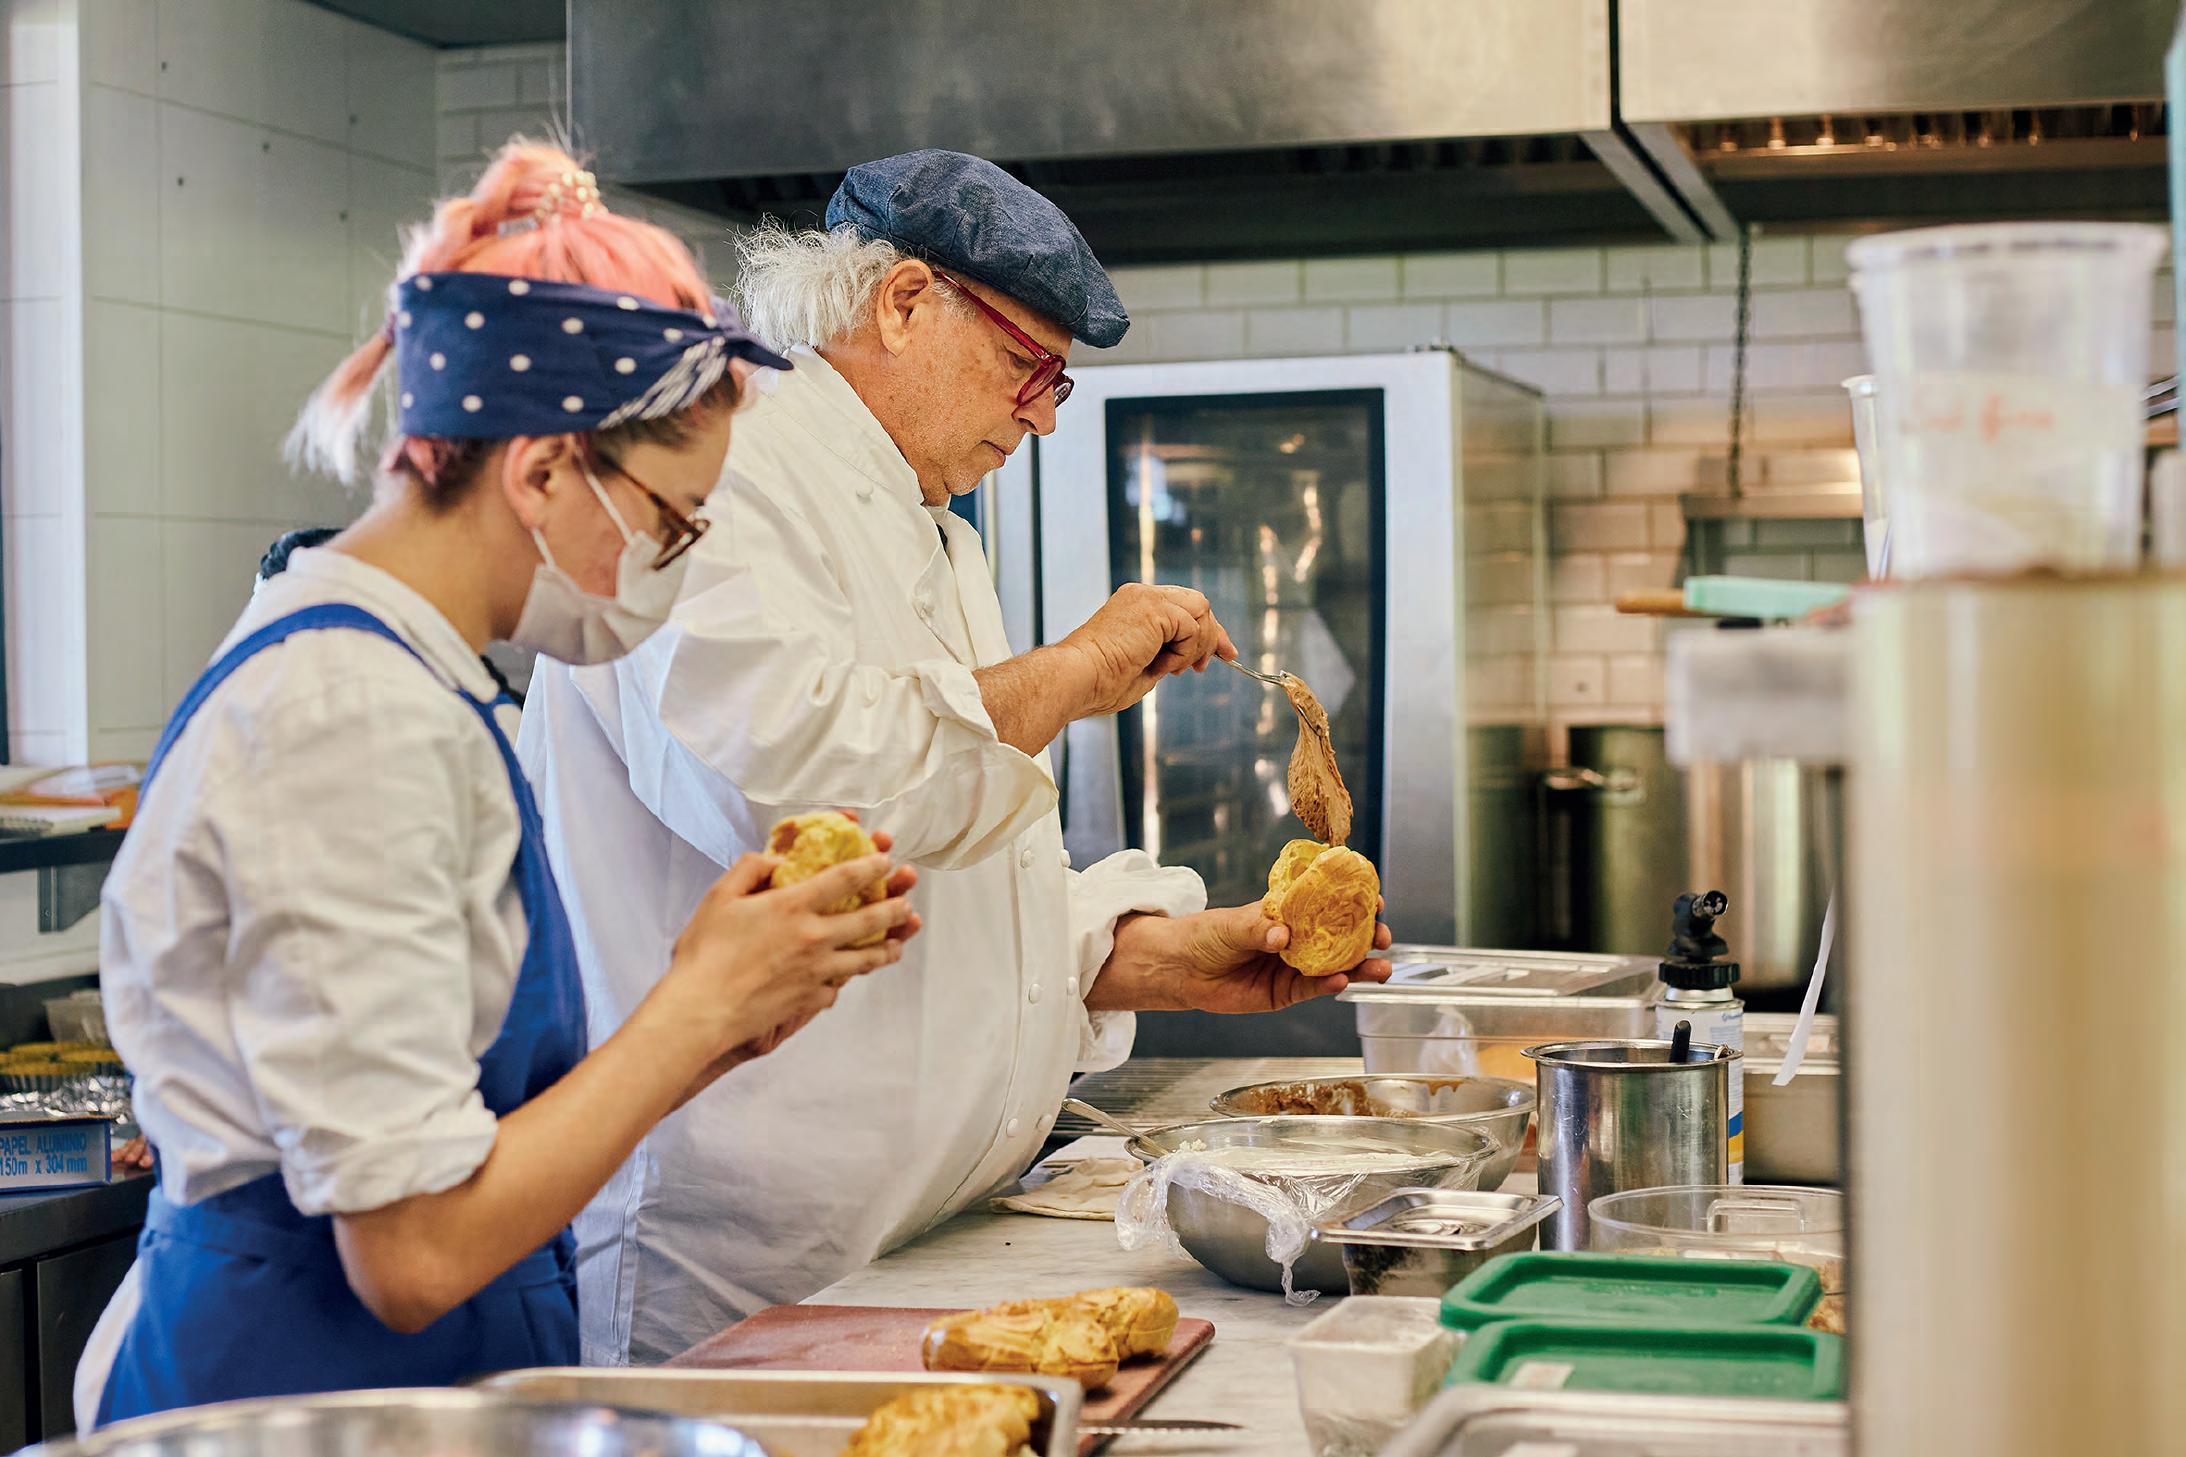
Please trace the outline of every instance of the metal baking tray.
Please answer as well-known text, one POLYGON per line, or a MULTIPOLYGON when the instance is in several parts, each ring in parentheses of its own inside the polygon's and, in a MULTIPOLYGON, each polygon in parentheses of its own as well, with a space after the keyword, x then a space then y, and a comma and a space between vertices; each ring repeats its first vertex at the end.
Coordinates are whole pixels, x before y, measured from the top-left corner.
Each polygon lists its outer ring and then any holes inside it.
POLYGON ((1553 1453, 1557 1457, 1848 1457, 1852 1450, 1846 1406, 1835 1402, 1789 1402, 1571 1392, 1520 1392, 1501 1385, 1456 1386, 1443 1392, 1409 1428, 1381 1450, 1381 1457, 1519 1457, 1553 1453))
POLYGON ((477 1387, 547 1400, 599 1403, 629 1409, 713 1419, 728 1424, 761 1444, 769 1457, 838 1457, 867 1417, 885 1402, 913 1390, 940 1385, 1023 1385, 1036 1391, 1043 1409, 1032 1438, 1039 1457, 1074 1457, 1083 1391, 1075 1382, 1046 1377, 993 1374, 793 1372, 618 1368, 539 1368, 499 1374, 474 1383, 477 1387))

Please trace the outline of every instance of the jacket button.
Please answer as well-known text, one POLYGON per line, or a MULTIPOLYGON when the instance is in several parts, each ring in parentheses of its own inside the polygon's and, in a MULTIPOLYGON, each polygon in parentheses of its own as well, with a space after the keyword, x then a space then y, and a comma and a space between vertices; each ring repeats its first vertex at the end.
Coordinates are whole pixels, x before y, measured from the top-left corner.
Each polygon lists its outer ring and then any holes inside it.
POLYGON ((914 604, 918 612, 922 615, 927 615, 933 612, 935 604, 935 599, 931 593, 922 590, 914 597, 914 604))
POLYGON ((1038 984, 1034 984, 1028 989, 1027 998, 1029 1004, 1037 1005, 1042 999, 1042 987, 1038 984))
POLYGON ((1033 849, 1028 847, 1020 853, 1019 862, 1021 868, 1029 870, 1035 862, 1036 857, 1033 849))
POLYGON ((861 482, 856 489, 857 497, 862 501, 868 501, 874 496, 874 488, 869 482, 861 482))
POLYGON ((1037 1130, 1044 1134, 1052 1127, 1054 1120, 1054 1114, 1043 1114, 1036 1123, 1037 1130))
POLYGON ((1065 848, 1059 851, 1060 865, 1067 870, 1073 867, 1073 860, 1069 851, 1065 848))
POLYGON ((1019 1137, 1023 1129, 1021 1120, 1013 1118, 1006 1125, 1005 1132, 1008 1137, 1013 1138, 1019 1137))
POLYGON ((1080 979, 1076 976, 1070 976, 1066 982, 1066 992, 1074 999, 1080 995, 1080 979))

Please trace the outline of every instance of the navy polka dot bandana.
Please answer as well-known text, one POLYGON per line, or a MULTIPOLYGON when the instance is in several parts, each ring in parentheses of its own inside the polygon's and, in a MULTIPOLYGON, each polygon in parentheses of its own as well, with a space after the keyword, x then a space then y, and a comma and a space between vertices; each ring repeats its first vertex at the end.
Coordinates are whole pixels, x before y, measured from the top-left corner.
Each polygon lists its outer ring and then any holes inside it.
POLYGON ((637 419, 656 419, 682 411, 717 385, 733 358, 780 370, 791 365, 746 333, 733 306, 717 298, 711 315, 666 307, 633 295, 586 286, 474 272, 414 274, 397 285, 391 327, 398 374, 398 429, 408 436, 503 438, 596 431, 637 419))

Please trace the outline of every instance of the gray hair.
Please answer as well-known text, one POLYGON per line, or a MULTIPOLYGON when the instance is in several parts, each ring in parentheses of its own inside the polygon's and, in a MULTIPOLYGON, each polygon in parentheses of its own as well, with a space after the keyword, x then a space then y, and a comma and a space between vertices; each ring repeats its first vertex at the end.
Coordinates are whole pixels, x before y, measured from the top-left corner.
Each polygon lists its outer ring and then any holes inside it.
MULTIPOLYGON (((748 329, 776 351, 802 346, 817 348, 840 342, 870 320, 874 298, 887 274, 912 256, 888 240, 869 240, 853 228, 792 231, 770 217, 737 239, 739 266, 733 297, 748 329)), ((952 307, 964 307, 952 295, 948 295, 952 307)))

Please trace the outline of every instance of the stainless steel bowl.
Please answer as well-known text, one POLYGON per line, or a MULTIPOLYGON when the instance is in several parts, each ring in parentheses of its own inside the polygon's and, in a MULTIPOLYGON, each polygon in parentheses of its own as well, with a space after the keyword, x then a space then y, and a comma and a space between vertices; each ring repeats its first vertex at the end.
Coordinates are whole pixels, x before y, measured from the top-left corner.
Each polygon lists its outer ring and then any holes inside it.
MULTIPOLYGON (((1477 1128, 1414 1119, 1325 1116, 1247 1116, 1168 1125, 1126 1146, 1143 1163, 1151 1163, 1171 1148, 1267 1149, 1305 1155, 1316 1151, 1344 1155, 1341 1172, 1239 1169, 1244 1176, 1287 1195, 1307 1225, 1340 1209, 1367 1205, 1405 1187, 1474 1189, 1501 1146, 1477 1128)), ((1169 1224, 1186 1251, 1208 1270, 1238 1286, 1278 1292, 1283 1289, 1282 1267, 1267 1254, 1268 1220, 1247 1206, 1185 1184, 1171 1184, 1166 1202, 1169 1224)), ((1343 1294, 1349 1286, 1339 1250, 1325 1243, 1309 1241, 1293 1267, 1293 1288, 1343 1294)))
POLYGON ((1523 1147, 1538 1099, 1533 1083, 1477 1075, 1368 1075, 1361 1077, 1322 1077, 1258 1083, 1228 1090, 1212 1100, 1211 1109, 1221 1116, 1261 1116, 1290 1115, 1404 1118, 1477 1128, 1497 1141, 1499 1152, 1482 1173, 1479 1188, 1494 1191, 1508 1179, 1523 1147))
POLYGON ((83 1437, 64 1439, 30 1449, 24 1457, 332 1457, 646 1457, 767 1457, 757 1442, 726 1426, 697 1419, 624 1411, 595 1404, 542 1403, 473 1390, 399 1389, 260 1399, 186 1409, 122 1422, 83 1437))

